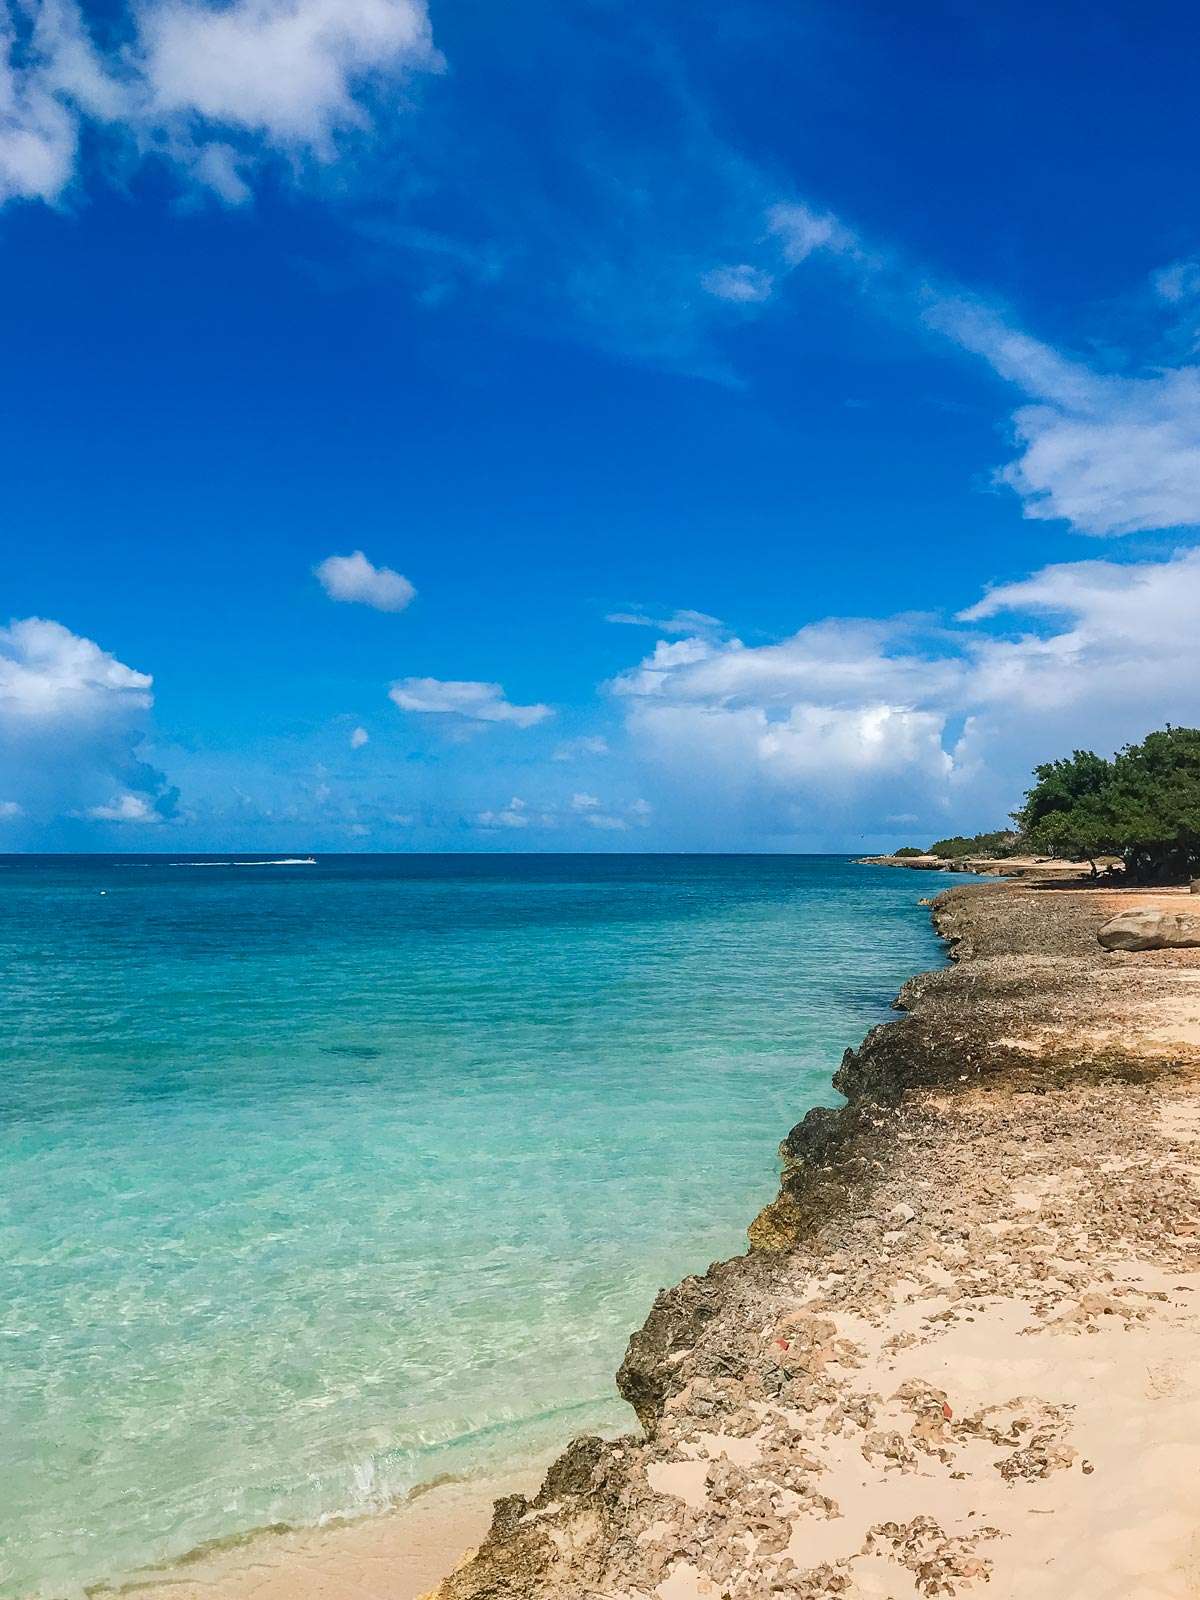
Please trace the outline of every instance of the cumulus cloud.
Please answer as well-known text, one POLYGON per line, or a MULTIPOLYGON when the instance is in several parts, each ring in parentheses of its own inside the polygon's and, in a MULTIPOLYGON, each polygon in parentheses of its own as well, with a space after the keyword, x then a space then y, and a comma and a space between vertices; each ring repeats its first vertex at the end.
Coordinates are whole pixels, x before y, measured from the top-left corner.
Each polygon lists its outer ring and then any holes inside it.
POLYGON ((88 808, 86 815, 94 820, 124 823, 142 823, 159 824, 165 819, 145 795, 126 792, 117 796, 110 802, 88 808))
POLYGON ((340 139, 369 127, 372 92, 413 72, 440 70, 424 0, 234 0, 227 5, 198 0, 148 0, 125 13, 129 44, 101 51, 76 0, 0 0, 0 199, 58 200, 75 175, 82 132, 87 126, 124 139, 127 148, 164 157, 228 203, 241 204, 251 193, 247 177, 270 156, 328 162, 336 156, 340 139))
POLYGON ((18 802, 10 800, 0 801, 0 820, 11 820, 23 815, 23 808, 18 802))
POLYGON ((531 820, 526 802, 519 797, 513 797, 505 808, 498 810, 484 810, 479 813, 477 819, 479 825, 486 829, 497 829, 504 828, 515 829, 529 827, 531 820))
POLYGON ((305 146, 326 160, 332 155, 334 135, 339 129, 364 126, 368 116, 354 94, 361 80, 413 66, 437 65, 426 8, 415 0, 238 0, 222 7, 198 0, 160 0, 141 11, 138 56, 152 117, 179 117, 261 133, 278 146, 305 146))
POLYGON ((840 840, 888 831, 890 817, 922 818, 927 827, 997 825, 1021 796, 1033 764, 1084 743, 1107 751, 1163 722, 1200 724, 1200 551, 1188 549, 1167 560, 1120 563, 1092 561, 1051 565, 1019 582, 999 585, 960 612, 953 626, 935 627, 922 618, 832 619, 806 626, 781 643, 748 648, 738 640, 665 642, 612 683, 646 772, 658 782, 660 804, 718 836, 731 830, 840 840))
POLYGON ((360 549, 347 556, 330 556, 316 566, 314 572, 328 596, 339 602, 364 604, 380 611, 399 612, 407 608, 417 591, 407 578, 389 567, 375 567, 360 549))
POLYGON ((354 729, 351 734, 349 740, 351 748, 356 750, 361 748, 369 742, 369 734, 365 728, 359 726, 354 729))
POLYGON ((27 814, 35 823, 68 813, 94 816, 97 820, 158 821, 174 815, 179 797, 160 772, 140 757, 139 748, 148 729, 148 715, 153 703, 153 680, 92 641, 49 619, 25 618, 0 629, 0 761, 16 815, 27 814))
POLYGON ((435 714, 461 718, 478 723, 509 723, 523 728, 532 726, 553 715, 552 709, 545 704, 515 705, 506 700, 502 686, 497 683, 410 677, 394 682, 389 690, 389 697, 401 710, 422 714, 435 714))
POLYGON ((55 201, 69 182, 76 166, 81 121, 87 116, 102 122, 119 115, 126 99, 122 86, 103 66, 87 34, 80 12, 71 0, 41 0, 37 3, 16 5, 0 0, 0 202, 15 199, 55 201))

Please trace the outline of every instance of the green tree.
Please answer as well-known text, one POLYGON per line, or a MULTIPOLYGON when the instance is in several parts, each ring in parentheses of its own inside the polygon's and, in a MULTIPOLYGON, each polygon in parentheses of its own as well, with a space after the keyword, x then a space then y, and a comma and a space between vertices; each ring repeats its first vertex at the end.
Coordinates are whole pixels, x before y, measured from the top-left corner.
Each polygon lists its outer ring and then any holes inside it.
POLYGON ((1128 745, 1114 758, 1112 779, 1103 796, 1109 836, 1116 840, 1130 872, 1141 880, 1188 875, 1200 859, 1200 729, 1169 727, 1149 734, 1141 743, 1128 745))
POLYGON ((1015 818, 1034 849, 1053 856, 1094 860, 1101 855, 1121 855, 1128 873, 1143 882, 1188 875, 1200 860, 1200 730, 1170 727, 1149 734, 1141 743, 1127 745, 1109 762, 1089 751, 1075 751, 1072 757, 1035 767, 1035 782, 1015 818))
POLYGON ((998 830, 970 836, 955 836, 937 841, 930 846, 928 853, 943 859, 958 859, 968 856, 1001 856, 1013 854, 1020 843, 1020 835, 1010 830, 998 830))
POLYGON ((1112 779, 1113 764, 1090 751, 1076 750, 1071 757, 1039 765, 1034 769, 1036 783, 1026 794, 1024 807, 1013 816, 1023 834, 1031 835, 1045 817, 1058 812, 1068 812, 1100 794, 1112 779))

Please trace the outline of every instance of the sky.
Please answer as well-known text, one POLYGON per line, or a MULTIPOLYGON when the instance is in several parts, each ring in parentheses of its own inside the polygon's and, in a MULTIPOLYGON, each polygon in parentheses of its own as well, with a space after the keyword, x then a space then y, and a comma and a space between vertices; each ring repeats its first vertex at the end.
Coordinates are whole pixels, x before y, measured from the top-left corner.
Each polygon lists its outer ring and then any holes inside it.
POLYGON ((740 3, 358 0, 0 0, 0 465, 0 851, 445 850, 863 851, 1004 825, 1037 764, 1084 746, 1106 753, 1166 722, 1200 725, 1200 127, 1193 84, 1200 23, 1183 4, 740 3))

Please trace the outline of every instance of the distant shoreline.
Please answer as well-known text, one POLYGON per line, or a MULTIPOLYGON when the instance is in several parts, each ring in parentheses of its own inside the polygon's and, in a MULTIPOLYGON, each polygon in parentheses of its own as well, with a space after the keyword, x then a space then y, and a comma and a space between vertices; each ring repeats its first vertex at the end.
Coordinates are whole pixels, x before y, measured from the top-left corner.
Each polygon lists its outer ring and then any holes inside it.
POLYGON ((1033 856, 994 857, 970 856, 959 858, 945 858, 932 855, 903 856, 883 854, 855 858, 855 864, 881 866, 927 872, 940 871, 1019 879, 1072 881, 1093 878, 1092 865, 1086 862, 1063 861, 1033 856))

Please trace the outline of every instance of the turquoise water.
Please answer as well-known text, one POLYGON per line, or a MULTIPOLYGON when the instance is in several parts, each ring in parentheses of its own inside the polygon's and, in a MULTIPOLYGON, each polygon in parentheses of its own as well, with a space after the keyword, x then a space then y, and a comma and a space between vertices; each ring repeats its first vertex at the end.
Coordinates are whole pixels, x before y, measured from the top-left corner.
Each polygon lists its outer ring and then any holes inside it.
POLYGON ((828 1075, 912 972, 941 960, 918 894, 930 881, 832 858, 353 857, 304 866, 174 866, 165 858, 0 859, 0 1160, 0 1594, 60 1597, 258 1526, 381 1507, 438 1473, 478 1473, 586 1429, 630 1425, 611 1377, 656 1288, 743 1247, 745 1224, 775 1190, 777 1142, 809 1106, 832 1098, 828 1075))

